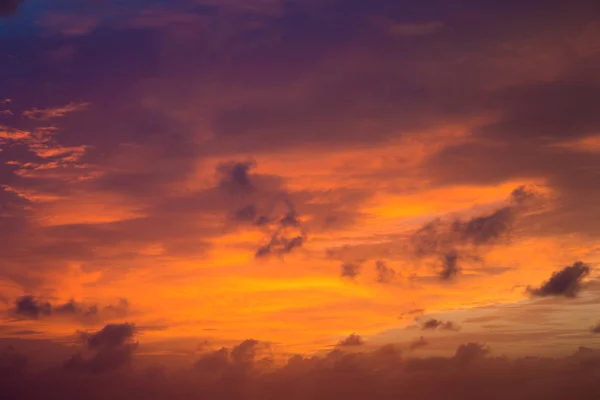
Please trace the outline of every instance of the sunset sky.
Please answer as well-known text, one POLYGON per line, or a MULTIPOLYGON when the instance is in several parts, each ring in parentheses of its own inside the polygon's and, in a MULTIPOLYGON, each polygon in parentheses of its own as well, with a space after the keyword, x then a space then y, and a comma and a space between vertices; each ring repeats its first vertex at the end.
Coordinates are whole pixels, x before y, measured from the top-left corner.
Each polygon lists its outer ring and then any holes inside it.
POLYGON ((562 363, 581 352, 600 355, 600 21, 600 4, 591 0, 455 0, 0 0, 0 375, 44 373, 46 369, 104 377, 104 372, 129 374, 152 366, 166 370, 203 369, 203 362, 248 363, 287 377, 292 360, 325 360, 348 353, 390 371, 378 352, 394 347, 406 360, 461 360, 464 353, 492 360, 543 357, 562 363))

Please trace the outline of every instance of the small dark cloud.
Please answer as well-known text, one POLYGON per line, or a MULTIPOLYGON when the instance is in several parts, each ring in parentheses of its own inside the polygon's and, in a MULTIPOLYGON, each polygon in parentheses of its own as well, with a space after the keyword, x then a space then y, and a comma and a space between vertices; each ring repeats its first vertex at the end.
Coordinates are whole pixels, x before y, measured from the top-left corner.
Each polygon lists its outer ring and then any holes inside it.
POLYGON ((257 165, 252 161, 245 162, 233 162, 221 164, 217 167, 217 171, 220 176, 220 186, 225 189, 232 192, 241 191, 239 190, 246 191, 253 189, 253 185, 251 181, 249 171, 257 165))
POLYGON ((395 270, 387 266, 387 264, 383 261, 376 261, 377 281, 378 283, 387 284, 392 282, 395 278, 396 274, 395 270))
POLYGON ((454 360, 461 365, 467 365, 477 360, 482 359, 488 354, 490 353, 490 349, 487 347, 479 343, 467 343, 459 346, 454 356, 454 360))
POLYGON ((351 263, 345 263, 341 265, 341 270, 340 274, 341 278, 350 279, 352 280, 356 278, 359 274, 360 270, 360 266, 359 264, 351 263))
POLYGON ((355 347, 364 345, 364 341, 361 336, 358 335, 354 333, 342 340, 337 343, 338 348, 339 347, 355 347))
POLYGON ((51 315, 52 311, 51 304, 48 302, 39 300, 33 297, 34 296, 23 296, 17 299, 15 303, 15 307, 13 310, 14 314, 21 317, 29 319, 37 319, 43 316, 47 316, 51 315))
POLYGON ((21 4, 23 0, 0 0, 0 17, 5 17, 10 15, 14 13, 18 10, 19 5, 21 4))
POLYGON ((421 330, 442 330, 455 331, 459 329, 457 325, 450 321, 445 322, 435 319, 430 319, 425 322, 421 325, 421 330))
POLYGON ((595 334, 600 334, 600 323, 596 325, 597 326, 592 327, 590 331, 595 334))
POLYGON ((410 351, 414 351, 427 346, 429 345, 429 341, 428 341, 423 337, 422 336, 418 339, 417 339, 409 344, 409 349, 410 351))
POLYGON ((591 268, 590 266, 580 261, 576 261, 572 266, 568 266, 557 272, 554 272, 548 281, 544 282, 539 288, 528 288, 528 292, 537 297, 562 296, 569 298, 573 298, 577 296, 582 287, 582 280, 589 275, 591 268))

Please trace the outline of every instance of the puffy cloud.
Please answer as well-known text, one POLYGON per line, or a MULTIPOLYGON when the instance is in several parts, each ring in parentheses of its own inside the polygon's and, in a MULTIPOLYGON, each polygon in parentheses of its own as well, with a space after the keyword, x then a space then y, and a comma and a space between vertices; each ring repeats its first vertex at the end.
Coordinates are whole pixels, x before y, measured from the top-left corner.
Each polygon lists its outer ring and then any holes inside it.
POLYGON ((557 296, 563 296, 569 298, 576 297, 582 287, 582 280, 589 275, 591 267, 587 264, 577 260, 573 265, 566 267, 559 271, 553 273, 549 280, 543 283, 537 288, 528 288, 528 291, 534 296, 540 297, 557 296))
POLYGON ((132 363, 134 353, 139 344, 132 341, 136 330, 133 324, 125 323, 123 324, 109 324, 99 331, 92 333, 82 332, 80 335, 81 339, 85 341, 87 349, 93 354, 87 358, 83 353, 78 353, 74 355, 63 364, 65 370, 82 373, 87 373, 98 374, 116 370, 132 363))
POLYGON ((353 347, 360 346, 364 345, 364 341, 361 336, 358 335, 354 333, 352 334, 346 338, 338 342, 337 346, 340 347, 353 347))
POLYGON ((135 326, 132 324, 127 323, 123 324, 111 324, 107 325, 101 330, 92 334, 83 333, 81 337, 86 338, 87 346, 91 349, 106 347, 115 347, 123 345, 127 341, 131 340, 135 332, 135 326))
POLYGON ((486 356, 490 351, 490 349, 483 345, 479 343, 466 343, 458 347, 454 356, 454 360, 461 365, 467 365, 473 362, 486 356))
POLYGON ((572 397, 593 400, 600 391, 600 386, 595 378, 600 368, 598 351, 590 348, 579 349, 572 355, 561 358, 526 357, 514 359, 490 357, 490 348, 474 341, 459 346, 451 357, 403 358, 394 345, 357 352, 345 352, 338 348, 320 357, 293 356, 283 365, 267 368, 258 362, 247 363, 259 345, 250 340, 238 345, 241 363, 236 363, 227 348, 205 353, 191 369, 179 368, 160 372, 141 369, 122 370, 113 374, 96 374, 88 376, 50 371, 26 375, 28 385, 13 376, 0 376, 0 386, 4 393, 14 393, 14 398, 41 398, 51 392, 65 400, 85 397, 102 398, 131 398, 180 399, 205 396, 224 399, 264 398, 323 399, 360 399, 375 393, 384 393, 391 398, 399 397, 410 400, 435 400, 441 392, 450 400, 469 398, 561 399, 572 397))

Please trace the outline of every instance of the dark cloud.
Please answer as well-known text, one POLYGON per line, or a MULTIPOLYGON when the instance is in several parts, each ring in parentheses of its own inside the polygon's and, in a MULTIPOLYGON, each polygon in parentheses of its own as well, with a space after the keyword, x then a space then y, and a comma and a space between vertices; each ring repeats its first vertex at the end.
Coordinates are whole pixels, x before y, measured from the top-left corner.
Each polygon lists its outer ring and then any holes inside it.
POLYGON ((421 336, 419 339, 417 339, 409 344, 409 346, 408 346, 410 351, 415 351, 421 348, 425 347, 429 345, 429 341, 425 339, 425 338, 421 336))
POLYGON ((467 220, 457 219, 448 221, 437 219, 426 224, 412 235, 411 243, 415 256, 420 259, 425 258, 433 258, 439 267, 439 275, 442 280, 452 280, 461 270, 461 262, 479 259, 479 254, 507 237, 511 232, 518 217, 531 208, 539 201, 539 197, 533 189, 522 186, 515 189, 506 201, 507 205, 496 210, 486 215, 473 217, 467 220))
POLYGON ((436 329, 442 330, 455 331, 459 329, 457 325, 450 321, 445 322, 435 319, 430 319, 426 321, 421 325, 421 330, 438 330, 436 329))
POLYGON ((101 309, 96 304, 89 305, 78 302, 73 299, 63 304, 54 304, 28 295, 18 298, 15 302, 15 307, 11 309, 11 313, 19 318, 35 319, 51 317, 57 317, 72 318, 89 321, 90 318, 101 319, 110 319, 127 316, 128 312, 128 305, 127 300, 121 299, 117 305, 108 305, 101 309))
POLYGON ((94 333, 80 332, 80 338, 85 342, 87 350, 93 354, 87 358, 83 353, 77 353, 65 362, 63 366, 65 370, 82 373, 91 373, 95 374, 108 372, 119 369, 127 365, 131 364, 134 353, 139 344, 132 341, 136 331, 135 325, 128 323, 122 324, 109 324, 99 331, 94 333))
POLYGON ((341 270, 340 274, 341 278, 344 278, 352 280, 356 278, 359 274, 360 270, 360 265, 355 263, 345 263, 341 265, 341 270))
POLYGON ((141 368, 127 369, 111 374, 66 374, 54 370, 33 374, 25 372, 22 377, 0 375, 0 389, 14 396, 7 398, 47 398, 49 393, 61 399, 97 398, 126 399, 136 398, 169 399, 208 398, 223 399, 268 399, 291 398, 298 400, 311 399, 319 400, 364 399, 376 393, 388 398, 400 398, 410 400, 436 400, 442 392, 445 398, 452 400, 489 398, 494 399, 557 399, 574 398, 588 400, 596 399, 600 391, 597 375, 600 370, 600 352, 592 348, 579 349, 572 355, 560 358, 524 357, 514 359, 490 356, 490 349, 480 343, 467 343, 458 347, 454 355, 450 357, 405 358, 392 344, 375 349, 361 348, 359 352, 338 348, 322 356, 307 357, 296 355, 280 366, 259 363, 258 346, 254 341, 246 341, 237 346, 240 350, 239 363, 235 362, 228 348, 204 353, 193 368, 157 371, 141 368))
POLYGON ((461 365, 468 365, 476 360, 481 359, 491 352, 489 348, 479 343, 467 343, 459 346, 454 356, 454 360, 461 365))
POLYGON ((460 268, 458 264, 458 255, 456 251, 451 251, 451 252, 443 256, 442 269, 439 275, 441 279, 447 281, 452 279, 460 272, 460 268))
POLYGON ((16 12, 17 11, 20 4, 24 0, 0 0, 0 18, 8 16, 16 12))
POLYGON ((37 299, 32 296, 24 296, 17 299, 15 303, 15 307, 13 311, 17 316, 30 319, 37 319, 43 316, 47 316, 51 315, 51 303, 43 301, 37 299))
POLYGON ((386 284, 390 283, 394 280, 396 275, 396 271, 388 266, 384 261, 376 261, 377 281, 379 283, 386 284))
POLYGON ((338 342, 337 346, 340 347, 355 347, 364 345, 364 341, 361 336, 358 335, 354 333, 352 334, 346 338, 338 342))
POLYGON ((255 162, 251 161, 245 162, 233 162, 221 164, 217 167, 217 171, 220 176, 220 186, 228 191, 233 193, 240 192, 247 192, 253 190, 254 187, 251 181, 249 171, 256 166, 255 162))
POLYGON ((305 243, 307 239, 305 230, 292 202, 287 197, 283 199, 287 210, 284 215, 278 218, 277 217, 261 216, 255 221, 255 225, 260 227, 268 232, 269 241, 258 248, 255 254, 255 258, 264 258, 273 255, 277 255, 282 256, 302 247, 305 243))
POLYGON ((600 323, 597 325, 593 326, 590 330, 591 332, 596 334, 600 334, 600 323))
POLYGON ((107 325, 101 330, 92 334, 83 334, 86 340, 87 344, 90 349, 105 347, 115 347, 123 344, 134 336, 135 330, 135 326, 132 324, 127 323, 123 324, 111 324, 107 325))
POLYGON ((563 296, 569 298, 573 298, 577 296, 582 287, 582 280, 589 275, 591 268, 590 266, 580 261, 576 261, 572 266, 568 266, 559 271, 553 273, 549 280, 545 282, 538 288, 528 288, 529 293, 536 297, 563 296))

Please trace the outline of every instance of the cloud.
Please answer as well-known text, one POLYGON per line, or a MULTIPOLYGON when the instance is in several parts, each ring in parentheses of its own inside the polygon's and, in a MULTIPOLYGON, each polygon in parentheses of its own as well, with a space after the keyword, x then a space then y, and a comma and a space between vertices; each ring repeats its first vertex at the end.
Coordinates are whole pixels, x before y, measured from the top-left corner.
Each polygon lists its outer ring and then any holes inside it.
POLYGON ((415 232, 411 238, 411 243, 415 256, 420 259, 427 258, 436 258, 440 268, 438 274, 441 279, 447 281, 457 276, 461 270, 461 262, 468 260, 477 260, 480 253, 485 251, 507 237, 512 230, 516 219, 539 202, 539 195, 531 188, 520 186, 511 193, 504 206, 486 215, 476 216, 466 220, 460 219, 447 220, 437 219, 426 224, 415 232))
POLYGON ((573 298, 577 296, 582 287, 582 280, 589 275, 591 268, 589 265, 577 260, 573 265, 566 267, 559 271, 553 273, 549 280, 541 284, 541 286, 537 288, 528 287, 528 292, 537 297, 562 296, 569 298, 573 298))
POLYGON ((429 341, 427 340, 422 336, 418 339, 417 339, 409 344, 409 350, 411 351, 415 351, 421 348, 425 347, 429 345, 429 341))
POLYGON ((22 115, 26 118, 31 120, 40 121, 48 121, 52 119, 65 117, 69 114, 86 110, 90 104, 88 103, 70 103, 66 105, 61 107, 43 109, 33 108, 30 110, 25 111, 22 115))
POLYGON ((217 171, 220 176, 220 186, 231 193, 242 193, 254 190, 254 186, 251 181, 249 171, 257 165, 254 161, 247 161, 245 162, 232 162, 220 164, 217 168, 217 171))
POLYGON ((10 313, 20 318, 32 319, 36 319, 52 317, 79 318, 85 320, 90 318, 101 319, 109 319, 123 317, 128 314, 129 305, 126 299, 121 299, 118 304, 114 305, 111 304, 101 308, 94 304, 90 305, 78 302, 72 299, 65 303, 51 304, 50 302, 35 298, 34 296, 29 295, 20 297, 15 300, 15 307, 10 310, 10 313))
POLYGON ((577 349, 572 355, 560 358, 523 357, 514 359, 490 356, 492 350, 476 341, 460 345, 451 357, 404 358, 392 343, 375 349, 366 348, 362 351, 348 351, 338 348, 322 356, 293 356, 277 365, 261 363, 257 351, 260 345, 250 339, 234 347, 240 350, 239 362, 234 361, 230 351, 224 348, 203 354, 192 368, 161 369, 161 373, 143 368, 121 369, 118 373, 89 375, 66 373, 52 369, 35 373, 23 372, 28 385, 13 376, 0 376, 0 389, 16 398, 41 398, 50 393, 57 397, 67 400, 93 396, 99 398, 151 398, 159 400, 209 397, 228 399, 261 398, 287 398, 292 393, 295 400, 313 399, 320 400, 363 399, 375 393, 385 393, 387 397, 411 400, 436 400, 443 391, 446 399, 482 398, 555 399, 572 398, 593 399, 600 390, 600 386, 595 378, 600 368, 600 352, 590 348, 577 349))
POLYGON ((268 232, 268 242, 260 246, 255 253, 255 258, 263 258, 274 255, 282 256, 290 253, 299 248, 303 247, 307 239, 305 230, 292 202, 284 195, 284 201, 287 211, 283 215, 278 217, 272 216, 262 216, 255 220, 255 225, 268 232))
POLYGON ((454 356, 454 360, 461 365, 467 365, 486 356, 490 352, 489 348, 479 343, 466 343, 458 347, 454 356))
POLYGON ((600 334, 600 323, 596 325, 590 329, 591 333, 600 334))
POLYGON ((83 333, 81 338, 85 338, 88 347, 91 349, 106 347, 117 347, 122 345, 133 337, 135 332, 135 326, 132 324, 126 323, 124 324, 111 324, 107 325, 101 330, 92 334, 83 333))
POLYGON ((453 323, 454 322, 449 321, 445 322, 435 319, 429 319, 422 324, 421 329, 422 330, 444 330, 455 331, 459 329, 460 328, 453 323))
POLYGON ((14 13, 18 10, 18 7, 23 0, 0 0, 0 18, 8 16, 14 13))
POLYGON ((395 278, 396 274, 395 270, 387 266, 384 261, 376 261, 377 281, 378 283, 387 284, 392 282, 395 278))
POLYGON ((340 277, 348 279, 353 280, 359 275, 360 269, 360 265, 355 263, 345 263, 341 265, 341 268, 340 277))
POLYGON ((98 374, 120 369, 132 362, 133 355, 139 344, 132 341, 136 332, 135 325, 128 323, 121 324, 111 324, 107 325, 101 330, 94 333, 80 332, 80 338, 85 342, 87 349, 93 354, 87 358, 83 353, 78 353, 74 355, 62 364, 65 370, 81 373, 87 373, 98 374))
POLYGON ((12 312, 18 316, 30 319, 37 319, 43 316, 47 316, 51 315, 51 307, 50 303, 43 301, 37 299, 32 296, 23 296, 18 298, 15 302, 15 307, 12 312))
POLYGON ((346 338, 338 342, 337 346, 340 347, 355 347, 364 345, 364 341, 361 336, 358 335, 354 333, 352 334, 346 338))

